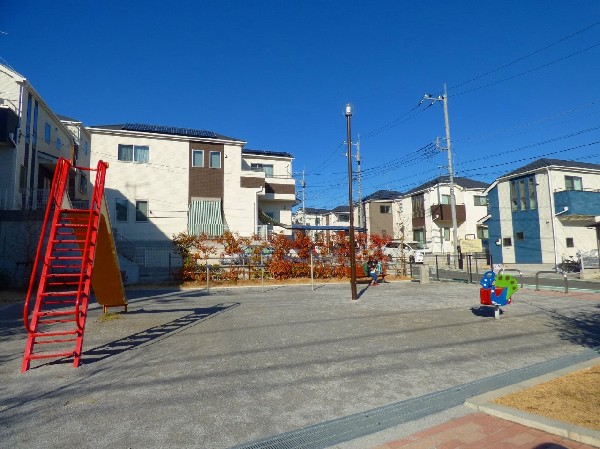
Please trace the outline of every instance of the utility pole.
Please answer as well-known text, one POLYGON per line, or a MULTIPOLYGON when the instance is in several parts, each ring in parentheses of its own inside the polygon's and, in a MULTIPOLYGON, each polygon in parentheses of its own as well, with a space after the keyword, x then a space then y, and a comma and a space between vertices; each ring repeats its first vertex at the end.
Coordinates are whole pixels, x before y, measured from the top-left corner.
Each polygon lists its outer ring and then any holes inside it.
POLYGON ((306 217, 305 198, 305 190, 306 186, 305 177, 305 172, 303 168, 302 175, 302 199, 303 219, 303 225, 306 225, 306 217))
POLYGON ((357 182, 359 207, 358 210, 358 221, 361 228, 365 226, 364 207, 362 199, 361 174, 361 168, 360 145, 360 134, 357 137, 357 145, 356 143, 357 151, 356 157, 357 163, 357 182))
POLYGON ((454 191, 454 178, 452 156, 451 146, 450 129, 448 109, 448 104, 446 84, 444 82, 444 94, 437 97, 433 97, 426 93, 423 100, 431 100, 432 102, 439 101, 443 102, 446 138, 446 148, 441 148, 447 151, 448 159, 448 166, 450 190, 451 211, 453 231, 453 245, 454 253, 458 251, 457 221, 456 214, 456 201, 454 191))

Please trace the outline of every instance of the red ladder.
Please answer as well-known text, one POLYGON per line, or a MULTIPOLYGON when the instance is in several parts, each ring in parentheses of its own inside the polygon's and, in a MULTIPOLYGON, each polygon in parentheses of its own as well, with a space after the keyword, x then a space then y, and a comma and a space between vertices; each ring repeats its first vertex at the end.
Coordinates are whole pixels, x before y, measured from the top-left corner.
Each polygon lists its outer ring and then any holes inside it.
MULTIPOLYGON (((32 360, 73 357, 73 367, 79 367, 82 350, 84 331, 91 289, 92 271, 94 263, 107 164, 99 160, 96 170, 96 179, 89 209, 73 209, 66 195, 66 191, 71 163, 62 157, 57 163, 47 207, 41 232, 24 307, 24 321, 28 336, 22 366, 22 372, 28 371, 32 360), (34 306, 30 316, 30 299, 37 283, 37 292, 34 306)), ((86 168, 72 167, 81 170, 91 170, 86 168)))

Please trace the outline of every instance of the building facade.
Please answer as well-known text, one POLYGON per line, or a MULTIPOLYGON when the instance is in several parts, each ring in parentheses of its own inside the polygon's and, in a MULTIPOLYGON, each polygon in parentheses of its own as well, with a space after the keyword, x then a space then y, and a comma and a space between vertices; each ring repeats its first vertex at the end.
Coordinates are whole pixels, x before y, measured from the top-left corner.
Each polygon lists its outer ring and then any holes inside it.
MULTIPOLYGON (((453 242, 453 227, 449 176, 441 176, 419 186, 413 189, 394 202, 394 209, 395 227, 399 233, 403 233, 405 240, 419 242, 426 245, 435 253, 454 253, 453 242)), ((457 240, 474 238, 487 239, 487 232, 486 225, 481 222, 487 214, 487 202, 485 193, 488 183, 461 177, 454 177, 455 206, 457 230, 457 240)), ((395 233, 394 238, 399 238, 395 233)))
POLYGON ((486 191, 489 203, 489 215, 486 221, 489 229, 490 249, 494 263, 547 264, 559 264, 563 258, 576 257, 578 252, 587 252, 599 248, 600 234, 600 165, 571 161, 551 159, 540 159, 498 178, 486 191))
POLYGON ((361 204, 355 210, 355 222, 360 227, 365 227, 369 235, 375 234, 393 239, 399 233, 394 229, 395 225, 393 215, 393 206, 395 201, 401 198, 402 194, 398 191, 384 190, 379 190, 364 198, 361 211, 361 204))
POLYGON ((284 224, 291 224, 291 208, 295 201, 295 183, 291 175, 292 156, 288 153, 248 150, 242 149, 246 142, 209 131, 139 124, 122 124, 89 127, 92 138, 92 165, 101 159, 109 163, 106 184, 106 195, 111 213, 112 224, 119 236, 134 242, 170 242, 174 235, 184 231, 193 234, 205 233, 217 237, 227 230, 251 237, 262 229, 259 214, 263 213, 284 224))

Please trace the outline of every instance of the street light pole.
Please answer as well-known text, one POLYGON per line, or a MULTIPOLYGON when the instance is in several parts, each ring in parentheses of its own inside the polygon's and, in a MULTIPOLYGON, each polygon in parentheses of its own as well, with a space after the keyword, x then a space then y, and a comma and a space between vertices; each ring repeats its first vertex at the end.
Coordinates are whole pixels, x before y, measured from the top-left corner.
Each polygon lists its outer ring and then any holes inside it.
POLYGON ((351 269, 350 277, 352 300, 357 300, 355 253, 354 221, 353 206, 352 181, 352 154, 351 131, 351 123, 352 109, 349 103, 346 106, 345 113, 347 125, 347 148, 348 170, 348 185, 349 207, 349 234, 350 256, 350 271, 351 269))

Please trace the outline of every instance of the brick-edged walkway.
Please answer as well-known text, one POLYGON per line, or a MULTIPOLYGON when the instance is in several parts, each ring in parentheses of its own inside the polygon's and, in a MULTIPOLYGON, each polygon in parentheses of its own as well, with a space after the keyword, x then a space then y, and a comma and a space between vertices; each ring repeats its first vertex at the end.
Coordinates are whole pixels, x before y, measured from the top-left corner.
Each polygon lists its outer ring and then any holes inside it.
POLYGON ((399 440, 392 441, 378 446, 372 449, 516 449, 593 449, 595 447, 573 441, 535 429, 478 412, 445 423, 399 440))

